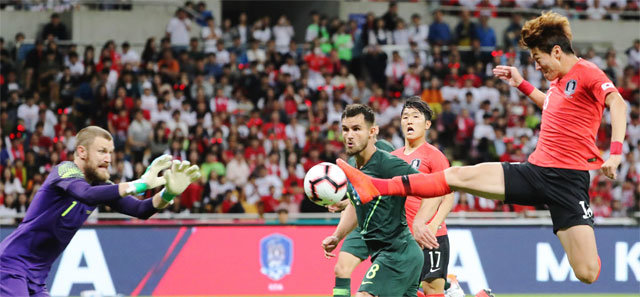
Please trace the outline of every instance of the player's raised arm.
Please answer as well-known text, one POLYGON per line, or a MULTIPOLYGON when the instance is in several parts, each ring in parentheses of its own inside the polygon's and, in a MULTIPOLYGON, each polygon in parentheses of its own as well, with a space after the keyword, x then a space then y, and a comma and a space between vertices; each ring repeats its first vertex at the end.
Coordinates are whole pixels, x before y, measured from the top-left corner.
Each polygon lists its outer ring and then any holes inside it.
POLYGON ((528 96, 538 107, 542 109, 544 104, 545 96, 543 92, 532 86, 529 82, 525 80, 519 72, 517 68, 512 66, 498 65, 493 70, 493 74, 497 77, 507 82, 510 86, 518 88, 521 92, 528 96))
MULTIPOLYGON (((66 162, 57 167, 57 173, 60 179, 55 183, 56 187, 64 191, 75 199, 89 205, 108 204, 118 200, 122 197, 142 193, 148 190, 165 184, 165 178, 157 176, 161 171, 168 168, 171 164, 171 155, 164 155, 155 159, 140 179, 130 182, 121 183, 117 185, 91 185, 88 180, 95 180, 100 181, 100 170, 106 170, 105 166, 99 165, 93 168, 84 164, 84 172, 75 164, 71 162, 66 162)), ((83 147, 78 147, 78 155, 88 154, 83 147)), ((108 149, 101 150, 99 149, 97 153, 108 154, 108 149)), ((101 141, 97 141, 99 146, 101 141)))
POLYGON ((610 109, 611 117, 612 134, 611 138, 610 153, 609 157, 601 167, 604 174, 609 178, 616 179, 616 171, 622 160, 622 143, 624 140, 626 132, 626 110, 627 106, 624 100, 618 92, 611 92, 606 96, 605 103, 610 109))
POLYGON ((127 196, 116 200, 109 204, 115 211, 142 219, 146 219, 155 213, 157 209, 162 209, 170 205, 174 197, 179 195, 193 182, 200 178, 200 168, 196 165, 189 166, 189 161, 182 161, 174 160, 172 169, 165 172, 165 175, 161 178, 166 181, 166 188, 149 199, 141 200, 131 196, 127 196))

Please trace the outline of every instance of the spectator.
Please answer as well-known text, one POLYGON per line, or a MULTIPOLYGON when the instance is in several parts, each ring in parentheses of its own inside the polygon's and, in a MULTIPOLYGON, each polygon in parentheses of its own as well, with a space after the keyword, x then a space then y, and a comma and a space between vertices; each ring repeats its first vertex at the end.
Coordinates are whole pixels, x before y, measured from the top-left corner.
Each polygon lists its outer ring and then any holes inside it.
POLYGON ((250 30, 247 24, 247 15, 245 12, 241 12, 239 16, 239 21, 237 26, 235 27, 235 31, 236 31, 242 45, 245 46, 247 43, 250 37, 250 30))
POLYGON ((337 50, 339 59, 345 63, 349 63, 352 58, 352 50, 354 46, 353 40, 351 35, 346 32, 346 25, 342 24, 338 27, 338 31, 333 35, 333 45, 337 50))
POLYGON ((286 15, 281 15, 276 26, 273 27, 273 34, 275 41, 275 45, 278 52, 282 54, 286 53, 288 51, 289 45, 294 35, 294 31, 286 15))
POLYGON ((253 31, 253 38, 260 42, 262 44, 266 44, 267 41, 271 39, 271 29, 267 26, 269 25, 265 23, 263 19, 258 19, 254 24, 252 31, 253 31))
POLYGON ((170 19, 166 29, 166 36, 170 38, 170 42, 173 52, 177 53, 182 50, 186 50, 189 44, 190 35, 191 27, 191 21, 187 18, 187 14, 184 8, 179 8, 176 13, 174 17, 170 19))
POLYGON ((433 23, 429 26, 429 33, 428 40, 431 45, 448 45, 452 39, 450 31, 449 25, 443 21, 443 14, 441 10, 437 10, 433 13, 434 19, 433 23))
POLYGON ((159 72, 166 77, 169 81, 174 81, 178 78, 180 71, 180 66, 178 62, 174 57, 174 55, 171 50, 167 49, 163 51, 162 59, 159 60, 157 65, 160 70, 159 72))
POLYGON ((392 32, 393 39, 393 43, 396 45, 405 45, 405 46, 409 44, 409 31, 407 30, 406 25, 402 19, 398 19, 396 27, 392 32))
POLYGON ((229 181, 238 186, 246 184, 249 178, 250 173, 251 173, 248 165, 241 151, 237 151, 234 155, 234 157, 227 165, 227 177, 229 181))
POLYGON ((128 129, 128 141, 132 151, 133 157, 133 161, 136 162, 142 161, 142 157, 146 148, 150 145, 153 133, 151 123, 144 118, 141 110, 139 110, 134 113, 134 119, 128 129))
POLYGON ((326 33, 326 28, 320 27, 320 16, 318 12, 314 10, 310 12, 311 22, 308 26, 307 26, 305 34, 305 41, 309 43, 313 41, 321 35, 321 30, 323 30, 323 28, 326 33))
POLYGON ((77 53, 76 52, 72 52, 68 55, 69 59, 66 63, 65 66, 69 68, 71 76, 75 78, 77 78, 83 75, 84 73, 85 67, 81 61, 80 61, 77 53))
POLYGON ((389 31, 395 30, 397 26, 397 24, 400 20, 400 17, 398 15, 398 7, 396 2, 394 1, 390 1, 389 3, 387 12, 381 17, 384 21, 386 30, 389 31))
POLYGON ((285 64, 283 64, 280 68, 280 72, 282 73, 286 73, 290 75, 291 75, 291 79, 296 80, 300 79, 301 75, 300 69, 296 63, 295 65, 295 61, 293 57, 288 57, 285 64))
POLYGON ((37 123, 38 119, 38 113, 40 108, 35 104, 35 100, 32 96, 28 96, 23 104, 20 105, 17 110, 17 117, 23 120, 27 131, 31 132, 35 131, 35 127, 37 123))
POLYGON ((600 1, 598 0, 593 0, 593 2, 586 11, 587 17, 591 20, 602 20, 607 14, 607 12, 605 8, 600 5, 600 1))
POLYGON ((215 25, 215 21, 213 17, 206 18, 206 25, 201 30, 201 36, 203 40, 204 48, 204 53, 216 52, 216 45, 222 34, 220 28, 215 25))
POLYGON ((207 20, 209 17, 213 17, 213 15, 211 11, 206 9, 206 3, 203 1, 201 1, 197 3, 196 8, 197 14, 195 19, 196 23, 202 27, 208 26, 207 25, 207 20))
POLYGON ((471 21, 470 13, 467 9, 460 11, 460 22, 456 25, 455 30, 455 38, 457 45, 462 46, 470 46, 472 40, 476 38, 476 24, 471 21))
POLYGON ((640 71, 640 39, 635 39, 632 47, 631 47, 625 51, 626 54, 628 58, 629 64, 635 68, 636 72, 640 71))
POLYGON ((22 183, 19 178, 15 176, 11 169, 7 167, 3 171, 2 183, 4 186, 4 193, 5 197, 8 196, 14 196, 18 194, 21 194, 25 192, 22 183))
POLYGON ((397 50, 392 53, 392 62, 386 66, 385 72, 385 76, 389 79, 390 83, 399 83, 407 71, 408 67, 407 65, 399 54, 397 50))
POLYGON ((511 19, 510 23, 505 30, 503 36, 503 45, 506 47, 512 46, 513 47, 519 47, 520 33, 522 26, 522 19, 521 14, 515 13, 511 15, 511 19))
POLYGON ((137 70, 138 66, 140 62, 140 57, 137 52, 130 48, 130 44, 127 42, 123 42, 122 47, 121 62, 124 66, 126 64, 130 64, 132 65, 134 70, 137 70))
POLYGON ((589 61, 593 63, 599 67, 601 69, 605 69, 606 67, 605 62, 601 57, 596 54, 595 50, 591 47, 587 50, 587 52, 584 58, 589 61))
POLYGON ((381 45, 392 44, 393 40, 392 33, 386 29, 385 23, 383 19, 380 18, 376 20, 374 29, 368 32, 368 45, 381 45))
POLYGON ((591 208, 593 212, 594 217, 599 218, 597 217, 602 217, 606 218, 611 216, 612 210, 610 206, 605 202, 601 196, 595 196, 592 203, 591 204, 591 208))
POLYGON ((278 199, 281 197, 282 191, 283 186, 282 181, 278 176, 273 174, 269 174, 266 167, 262 166, 256 169, 258 173, 258 177, 255 182, 257 190, 261 197, 270 197, 274 199, 278 199))
POLYGON ((421 18, 419 14, 413 14, 411 17, 411 25, 409 25, 408 30, 409 36, 409 40, 416 43, 419 48, 424 48, 428 45, 427 40, 429 32, 429 26, 421 23, 421 18))
POLYGON ((476 27, 476 36, 480 42, 480 46, 491 48, 489 49, 483 49, 485 52, 493 50, 497 44, 495 33, 493 29, 489 26, 488 21, 489 17, 486 13, 486 11, 482 11, 480 18, 480 25, 476 27))
POLYGON ((42 30, 42 40, 68 40, 69 36, 68 31, 65 25, 61 22, 59 13, 53 13, 50 18, 50 22, 45 25, 42 30))

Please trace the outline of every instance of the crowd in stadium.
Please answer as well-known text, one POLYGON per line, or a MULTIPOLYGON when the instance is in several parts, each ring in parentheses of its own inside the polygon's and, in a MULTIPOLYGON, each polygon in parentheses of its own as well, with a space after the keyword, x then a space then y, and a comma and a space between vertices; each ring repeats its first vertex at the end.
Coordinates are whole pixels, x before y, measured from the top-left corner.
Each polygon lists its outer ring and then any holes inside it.
MULTIPOLYGON (((0 172, 0 213, 24 213, 51 168, 61 161, 73 160, 75 132, 89 124, 105 127, 113 134, 116 150, 110 169, 113 183, 138 179, 152 159, 164 153, 201 165, 203 181, 191 185, 168 211, 177 212, 261 213, 285 210, 290 213, 327 211, 304 198, 302 183, 305 171, 318 163, 345 157, 340 126, 341 112, 348 103, 365 103, 375 109, 381 137, 399 147, 403 146, 399 117, 404 97, 419 96, 435 111, 428 141, 443 150, 453 165, 492 161, 524 162, 536 146, 542 112, 520 92, 491 76, 491 70, 497 64, 515 65, 534 86, 546 92, 548 85, 526 51, 518 49, 519 31, 527 16, 510 14, 511 23, 504 32, 496 32, 487 21, 498 14, 493 2, 531 3, 530 8, 548 8, 569 14, 582 9, 590 19, 620 19, 620 10, 637 10, 637 1, 554 1, 514 1, 458 1, 443 3, 472 5, 460 11, 458 24, 451 27, 442 20, 443 12, 436 10, 429 25, 417 13, 406 20, 399 17, 394 2, 384 15, 367 14, 363 23, 311 13, 306 31, 295 32, 287 17, 250 19, 243 12, 238 19, 215 19, 204 3, 188 3, 167 21, 166 36, 148 37, 144 50, 138 53, 127 43, 108 41, 100 48, 58 44, 71 36, 56 13, 38 36, 33 32, 18 33, 12 41, 0 39, 0 172), (33 49, 20 56, 26 38, 36 40, 33 49), (399 46, 388 53, 383 49, 388 45, 399 46), (305 43, 293 42, 302 34, 305 43)), ((630 40, 626 52, 611 50, 600 56, 592 48, 576 48, 577 54, 600 66, 615 84, 630 107, 623 164, 615 182, 594 171, 590 192, 595 217, 621 217, 640 208, 640 40, 630 40)), ((454 211, 519 211, 532 208, 508 205, 458 192, 454 211)), ((610 141, 610 121, 606 112, 596 142, 606 156, 610 141)))

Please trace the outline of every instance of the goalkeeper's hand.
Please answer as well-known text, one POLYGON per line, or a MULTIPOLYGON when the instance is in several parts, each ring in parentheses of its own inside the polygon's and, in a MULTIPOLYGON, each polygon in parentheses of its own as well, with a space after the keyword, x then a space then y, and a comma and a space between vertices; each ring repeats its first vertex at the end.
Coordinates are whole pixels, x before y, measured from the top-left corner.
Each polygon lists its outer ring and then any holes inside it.
POLYGON ((145 192, 146 190, 155 188, 163 185, 167 182, 162 176, 158 176, 160 172, 170 167, 172 163, 172 156, 165 154, 153 160, 151 164, 147 168, 143 175, 137 180, 133 181, 129 183, 129 189, 127 190, 128 194, 134 195, 145 192))
POLYGON ((163 199, 168 202, 172 200, 176 196, 180 195, 191 183, 198 180, 201 176, 199 167, 196 165, 188 166, 191 164, 187 161, 182 161, 174 160, 171 169, 165 172, 164 177, 166 181, 165 189, 163 190, 161 195, 163 199))

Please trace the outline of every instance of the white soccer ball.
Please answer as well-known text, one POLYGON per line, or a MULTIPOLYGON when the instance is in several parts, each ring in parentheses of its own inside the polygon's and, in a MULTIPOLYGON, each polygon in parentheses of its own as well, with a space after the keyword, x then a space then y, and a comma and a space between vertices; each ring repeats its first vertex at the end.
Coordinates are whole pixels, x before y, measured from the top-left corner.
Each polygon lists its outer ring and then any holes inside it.
POLYGON ((346 193, 347 187, 347 179, 345 173, 335 164, 327 162, 323 162, 312 167, 306 174, 304 180, 304 190, 308 198, 313 202, 319 205, 324 206, 336 203, 342 200, 346 193))

